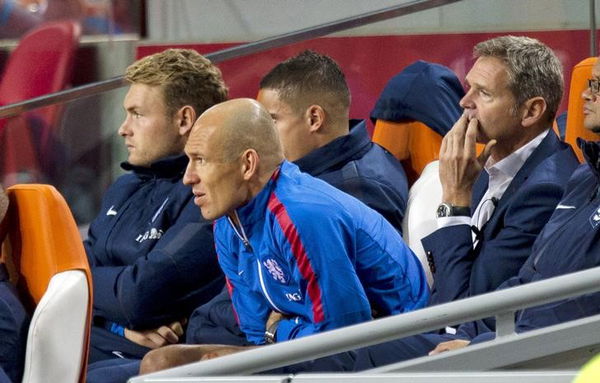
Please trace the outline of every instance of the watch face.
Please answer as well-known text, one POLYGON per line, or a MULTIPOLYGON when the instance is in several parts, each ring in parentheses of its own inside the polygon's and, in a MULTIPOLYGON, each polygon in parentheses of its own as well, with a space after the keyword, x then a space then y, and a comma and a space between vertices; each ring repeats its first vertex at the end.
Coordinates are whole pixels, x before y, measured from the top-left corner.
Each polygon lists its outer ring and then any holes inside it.
POLYGON ((439 205, 437 209, 437 217, 439 218, 441 217, 445 217, 449 216, 450 210, 450 206, 444 203, 443 203, 439 205))

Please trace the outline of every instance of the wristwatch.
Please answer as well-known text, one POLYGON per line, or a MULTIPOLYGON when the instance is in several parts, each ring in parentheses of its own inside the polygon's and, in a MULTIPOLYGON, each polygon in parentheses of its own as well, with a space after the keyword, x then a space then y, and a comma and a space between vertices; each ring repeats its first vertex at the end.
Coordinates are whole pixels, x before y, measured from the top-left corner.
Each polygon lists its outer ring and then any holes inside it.
POLYGON ((471 216, 471 210, 469 206, 456 206, 446 203, 441 203, 437 209, 436 214, 438 218, 444 217, 463 216, 471 216))
POLYGON ((267 328, 264 335, 265 341, 268 344, 272 344, 276 343, 276 336, 277 328, 279 324, 279 321, 276 321, 267 328))

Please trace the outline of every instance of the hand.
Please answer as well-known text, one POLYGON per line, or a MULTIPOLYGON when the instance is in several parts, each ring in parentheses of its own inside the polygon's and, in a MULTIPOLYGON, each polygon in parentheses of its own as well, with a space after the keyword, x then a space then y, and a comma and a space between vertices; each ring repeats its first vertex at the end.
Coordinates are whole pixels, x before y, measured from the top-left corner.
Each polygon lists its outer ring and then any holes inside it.
POLYGON ((155 329, 136 331, 125 328, 124 333, 125 338, 135 343, 148 348, 154 349, 168 345, 178 343, 180 338, 184 332, 182 322, 176 321, 166 326, 161 326, 155 329))
POLYGON ((283 314, 275 311, 272 311, 267 320, 265 329, 269 329, 272 325, 280 321, 285 318, 286 318, 283 314))
POLYGON ((429 355, 435 355, 444 352, 463 348, 469 345, 470 341, 458 339, 454 340, 440 343, 431 351, 430 350, 429 355))
POLYGON ((457 206, 470 206, 471 200, 472 187, 483 168, 491 153, 492 148, 496 145, 497 141, 493 139, 488 142, 479 157, 476 156, 476 138, 478 133, 479 127, 477 119, 473 118, 469 120, 465 112, 459 119, 443 139, 440 151, 440 164, 439 171, 443 192, 442 201, 457 206))
POLYGON ((146 374, 157 371, 203 360, 211 359, 220 356, 231 354, 256 347, 231 346, 227 345, 170 345, 168 346, 153 350, 146 354, 143 359, 140 366, 140 374, 146 374))

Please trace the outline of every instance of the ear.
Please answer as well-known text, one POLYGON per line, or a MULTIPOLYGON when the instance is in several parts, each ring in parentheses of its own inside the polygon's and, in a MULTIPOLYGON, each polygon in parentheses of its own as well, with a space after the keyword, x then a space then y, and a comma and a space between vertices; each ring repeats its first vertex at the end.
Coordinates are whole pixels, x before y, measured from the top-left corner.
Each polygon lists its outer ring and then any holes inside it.
POLYGON ((523 126, 528 127, 533 125, 537 123, 544 117, 547 106, 545 99, 541 97, 534 97, 524 102, 524 108, 523 106, 521 118, 523 126))
POLYGON ((310 127, 308 132, 313 133, 318 132, 324 124, 326 116, 324 110, 321 106, 317 105, 310 105, 306 111, 306 118, 310 127))
POLYGON ((179 130, 179 134, 186 137, 188 136, 193 126, 196 119, 196 114, 192 106, 188 105, 185 105, 176 112, 175 119, 179 130))
POLYGON ((244 151, 241 157, 241 170, 244 181, 248 181, 252 179, 258 172, 258 167, 260 162, 260 158, 256 150, 252 149, 248 149, 244 151))

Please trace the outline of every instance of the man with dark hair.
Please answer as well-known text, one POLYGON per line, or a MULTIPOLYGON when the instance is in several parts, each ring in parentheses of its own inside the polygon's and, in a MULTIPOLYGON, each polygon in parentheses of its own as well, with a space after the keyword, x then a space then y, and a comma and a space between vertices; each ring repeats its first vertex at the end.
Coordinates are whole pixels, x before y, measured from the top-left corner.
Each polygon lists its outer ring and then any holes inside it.
POLYGON ((261 81, 257 100, 265 106, 273 118, 281 139, 286 159, 295 162, 302 170, 322 179, 357 198, 380 213, 400 232, 408 194, 408 188, 405 173, 398 161, 384 149, 370 141, 364 121, 354 120, 349 121, 350 96, 344 75, 338 65, 330 57, 310 51, 306 51, 275 66, 261 81))
POLYGON ((99 214, 91 224, 85 246, 93 275, 94 313, 89 362, 113 358, 131 357, 140 358, 151 349, 178 342, 183 333, 184 322, 195 307, 206 302, 222 289, 224 281, 217 264, 212 233, 212 224, 199 217, 190 188, 180 183, 188 161, 182 151, 194 121, 205 109, 227 99, 227 91, 217 67, 193 50, 171 49, 140 59, 128 68, 125 77, 131 84, 124 101, 126 118, 119 130, 130 155, 122 167, 131 173, 121 176, 107 191, 99 214))

